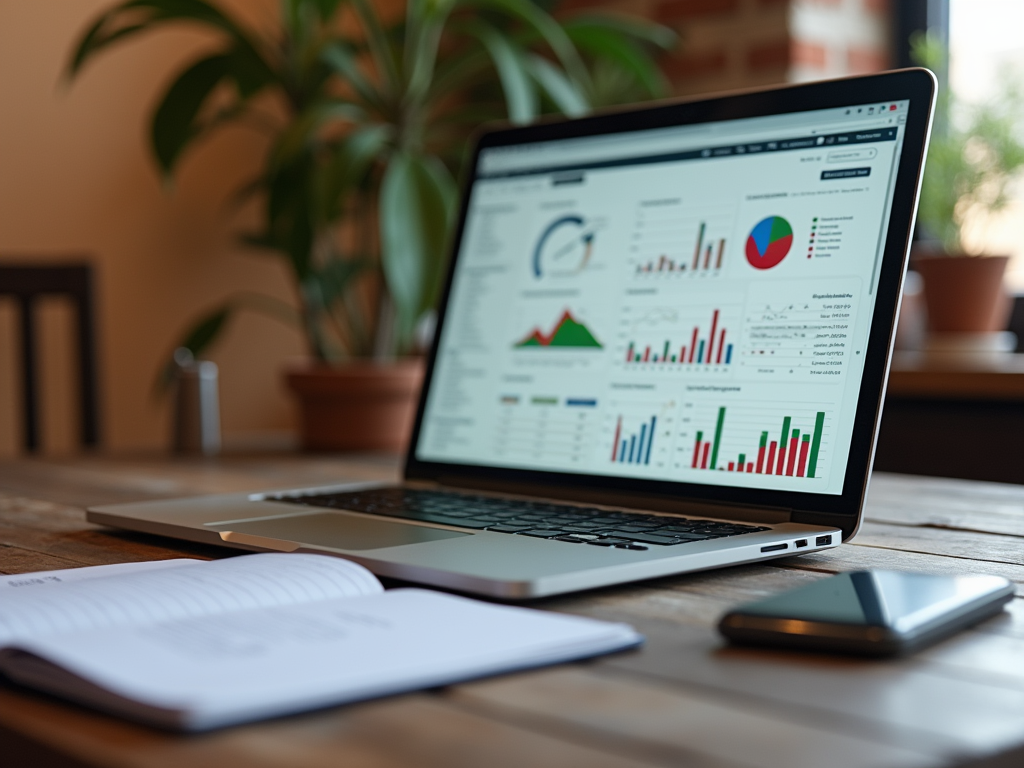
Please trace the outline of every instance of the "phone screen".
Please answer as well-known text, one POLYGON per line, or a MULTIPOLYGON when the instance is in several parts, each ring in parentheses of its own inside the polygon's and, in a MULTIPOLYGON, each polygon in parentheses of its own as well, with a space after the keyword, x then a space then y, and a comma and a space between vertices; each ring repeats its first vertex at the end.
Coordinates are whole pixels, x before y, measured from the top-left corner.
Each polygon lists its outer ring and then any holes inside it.
POLYGON ((834 623, 891 628, 902 634, 910 632, 942 615, 970 604, 991 592, 993 587, 1004 583, 1002 579, 984 576, 948 577, 924 574, 880 571, 861 571, 842 574, 742 607, 741 611, 747 614, 825 623, 834 623))
POLYGON ((718 628, 728 639, 745 644, 765 644, 875 654, 885 654, 906 652, 930 643, 994 614, 1013 596, 1013 586, 1004 578, 982 575, 949 576, 883 571, 861 571, 841 574, 756 602, 741 606, 724 616, 718 628))

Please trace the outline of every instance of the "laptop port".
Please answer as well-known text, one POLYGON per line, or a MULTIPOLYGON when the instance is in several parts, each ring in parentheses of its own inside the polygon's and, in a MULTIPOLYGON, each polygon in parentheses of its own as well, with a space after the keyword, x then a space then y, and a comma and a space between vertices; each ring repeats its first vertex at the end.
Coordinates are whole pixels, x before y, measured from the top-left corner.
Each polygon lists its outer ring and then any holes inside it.
POLYGON ((815 541, 816 546, 826 546, 832 543, 832 535, 826 535, 824 536, 818 536, 815 541))
POLYGON ((761 547, 760 551, 763 553, 778 551, 784 550, 788 548, 788 543, 780 543, 782 544, 769 545, 761 547))
POLYGON ((807 539, 801 539, 795 541, 795 546, 798 548, 803 548, 808 546, 808 542, 807 539))

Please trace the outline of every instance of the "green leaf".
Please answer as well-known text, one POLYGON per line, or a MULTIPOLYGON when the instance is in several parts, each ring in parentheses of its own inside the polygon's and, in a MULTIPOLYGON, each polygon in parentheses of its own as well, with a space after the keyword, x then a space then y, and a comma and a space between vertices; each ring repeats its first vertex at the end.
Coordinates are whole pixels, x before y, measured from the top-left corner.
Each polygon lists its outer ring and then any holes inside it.
POLYGON ((240 97, 244 100, 250 99, 264 88, 277 82, 278 78, 276 74, 253 48, 246 44, 236 44, 228 53, 230 74, 236 85, 240 97))
POLYGON ((589 85, 589 75, 577 50, 561 25, 551 16, 529 0, 462 0, 462 5, 490 9, 522 21, 537 32, 553 51, 570 79, 584 86, 589 85))
POLYGON ((489 75, 491 59, 486 51, 474 46, 462 51, 455 52, 444 57, 439 61, 428 99, 442 98, 446 96, 460 88, 465 88, 469 83, 477 81, 483 75, 489 75))
POLYGON ((380 200, 381 258, 388 289, 396 309, 399 343, 405 349, 411 342, 415 323, 430 299, 431 277, 443 259, 448 220, 447 191, 439 180, 437 169, 420 156, 404 152, 395 155, 389 164, 383 179, 380 200))
POLYGON ((355 129, 334 147, 329 161, 321 166, 318 176, 317 188, 321 203, 318 215, 322 221, 334 221, 342 215, 342 203, 346 194, 360 186, 370 169, 389 144, 393 131, 390 126, 370 124, 355 129))
POLYGON ((434 308, 437 303, 446 271, 448 250, 448 240, 457 210, 458 196, 457 184, 444 164, 437 157, 427 156, 423 158, 424 169, 433 185, 433 193, 439 206, 439 211, 444 216, 434 255, 427 261, 423 295, 419 313, 421 314, 434 308))
POLYGON ((413 100, 421 100, 430 89, 434 75, 440 43, 449 14, 454 4, 452 0, 435 0, 429 3, 422 0, 411 0, 407 17, 406 41, 407 59, 405 63, 407 68, 407 97, 413 100), (409 17, 415 17, 414 24, 409 17))
POLYGON ((587 28, 592 29, 604 29, 615 33, 620 39, 638 41, 669 51, 678 44, 679 36, 674 30, 663 25, 647 21, 646 19, 619 14, 587 12, 575 15, 563 22, 563 27, 572 40, 574 30, 587 28))
POLYGON ((359 97, 370 106, 380 111, 385 108, 384 102, 374 86, 361 70, 354 52, 351 47, 340 42, 336 42, 325 47, 321 54, 323 61, 337 73, 346 83, 350 85, 359 97))
POLYGON ((316 160, 310 153, 303 153, 289 163, 268 172, 265 214, 266 228, 264 233, 266 242, 287 255, 296 280, 301 283, 310 272, 312 265, 312 249, 316 236, 316 207, 312 198, 313 189, 312 178, 316 160))
POLYGON ((282 133, 270 155, 269 167, 272 169, 293 161, 302 152, 312 147, 316 140, 318 132, 328 123, 335 121, 355 123, 366 117, 364 110, 357 105, 340 101, 317 102, 295 118, 282 133))
POLYGON ((152 29, 159 25, 179 21, 194 21, 225 32, 258 57, 255 47, 249 38, 235 22, 212 5, 202 0, 128 0, 102 14, 81 38, 69 63, 67 73, 69 77, 74 77, 91 57, 108 46, 140 32, 152 29))
POLYGON ((192 140, 203 131, 198 119, 201 108, 215 88, 226 78, 230 68, 230 57, 221 54, 201 59, 184 70, 167 91, 152 117, 151 136, 152 146, 162 172, 169 175, 181 153, 192 140))
POLYGON ((224 328, 226 323, 234 309, 230 303, 213 311, 199 320, 186 334, 184 339, 179 346, 189 349, 195 357, 199 357, 216 339, 224 328))
POLYGON ((355 281, 370 268, 371 264, 367 259, 334 259, 315 272, 313 276, 319 287, 321 303, 324 308, 330 308, 332 304, 342 298, 355 281))
MULTIPOLYGON (((197 358, 216 340, 225 327, 227 322, 235 309, 232 303, 228 302, 204 315, 190 327, 180 342, 175 345, 175 349, 185 347, 197 358)), ((176 373, 176 365, 172 358, 163 367, 157 382, 157 391, 164 390, 174 381, 176 373)))
POLYGON ((578 117, 586 114, 590 109, 585 97, 568 78, 549 61, 538 55, 530 55, 527 61, 527 65, 534 77, 561 112, 570 117, 578 117))
POLYGON ((365 32, 368 46, 381 79, 386 83, 388 91, 392 94, 398 93, 400 81, 398 67, 387 33, 383 29, 375 6, 366 0, 351 0, 365 32))
POLYGON ((570 37, 580 50, 611 61, 620 68, 634 76, 650 96, 663 96, 670 90, 666 79, 651 57, 637 44, 617 31, 600 25, 582 24, 566 24, 566 30, 570 37))
MULTIPOLYGON (((189 327, 181 341, 175 345, 175 349, 183 347, 189 350, 195 359, 212 346, 226 328, 229 321, 237 311, 245 309, 255 311, 283 322, 293 327, 301 327, 301 320, 293 307, 276 298, 257 293, 243 292, 236 294, 219 306, 203 315, 189 327)), ((163 389, 173 381, 176 367, 172 358, 163 369, 158 378, 157 389, 163 389)))
POLYGON ((538 101, 535 89, 519 53, 505 36, 487 24, 481 22, 467 26, 468 31, 476 36, 487 50, 499 76, 505 97, 509 118, 513 123, 522 124, 533 120, 538 112, 538 101))

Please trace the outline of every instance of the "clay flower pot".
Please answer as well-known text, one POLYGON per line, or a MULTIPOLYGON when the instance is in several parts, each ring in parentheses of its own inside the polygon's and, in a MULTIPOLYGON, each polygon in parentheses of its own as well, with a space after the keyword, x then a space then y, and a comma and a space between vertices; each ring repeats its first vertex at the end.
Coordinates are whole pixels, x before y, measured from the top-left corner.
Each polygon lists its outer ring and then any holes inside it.
POLYGON ((936 334, 977 334, 1001 332, 1005 329, 1012 306, 1010 299, 1003 287, 1003 277, 1009 258, 1005 256, 960 256, 924 256, 914 259, 913 268, 922 276, 924 301, 927 309, 929 331, 936 334))
POLYGON ((285 372, 286 384, 298 398, 300 409, 301 440, 304 450, 321 451, 404 451, 409 440, 424 372, 421 359, 408 359, 392 363, 354 362, 336 367, 323 366, 293 367, 285 372))

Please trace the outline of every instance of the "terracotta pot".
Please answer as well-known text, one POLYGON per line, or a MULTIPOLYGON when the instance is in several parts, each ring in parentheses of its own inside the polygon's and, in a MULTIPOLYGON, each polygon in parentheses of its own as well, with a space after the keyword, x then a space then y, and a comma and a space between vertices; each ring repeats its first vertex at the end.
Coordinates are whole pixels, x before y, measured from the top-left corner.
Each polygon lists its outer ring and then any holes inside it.
POLYGON ((914 268, 923 278, 923 292, 928 318, 928 329, 934 333, 990 333, 1005 330, 1012 306, 1002 282, 1008 260, 1007 256, 927 256, 914 259, 914 268))
POLYGON ((409 439, 423 377, 423 362, 417 358, 389 363, 357 362, 336 367, 316 366, 289 369, 285 373, 287 384, 299 399, 301 419, 301 440, 303 449, 317 451, 366 451, 371 450, 404 451, 409 439))

